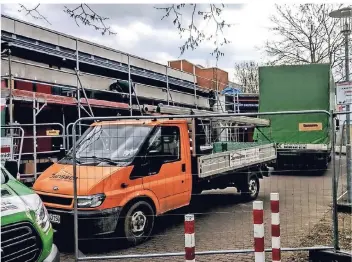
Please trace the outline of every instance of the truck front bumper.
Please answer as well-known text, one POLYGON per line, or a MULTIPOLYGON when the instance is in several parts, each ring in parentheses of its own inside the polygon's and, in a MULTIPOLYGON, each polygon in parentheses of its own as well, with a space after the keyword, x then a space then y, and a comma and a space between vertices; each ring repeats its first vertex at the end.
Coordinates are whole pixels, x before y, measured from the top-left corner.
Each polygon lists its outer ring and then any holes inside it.
POLYGON ((52 246, 52 247, 51 251, 48 257, 43 260, 43 262, 60 262, 60 254, 58 249, 54 243, 52 246))
MULTIPOLYGON (((120 213, 122 208, 120 207, 113 207, 115 208, 100 210, 78 210, 78 232, 80 236, 95 236, 107 234, 112 233, 115 231, 120 213)), ((48 207, 47 209, 50 217, 52 218, 51 221, 53 228, 60 233, 64 231, 65 232, 71 232, 66 230, 72 230, 73 233, 74 225, 74 211, 72 210, 55 209, 48 207)))

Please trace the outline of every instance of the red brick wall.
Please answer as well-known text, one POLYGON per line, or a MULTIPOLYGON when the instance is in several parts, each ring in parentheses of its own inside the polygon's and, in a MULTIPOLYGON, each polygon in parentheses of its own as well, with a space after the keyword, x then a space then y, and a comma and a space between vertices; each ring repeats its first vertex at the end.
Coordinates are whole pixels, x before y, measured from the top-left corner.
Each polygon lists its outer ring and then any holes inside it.
POLYGON ((218 86, 219 90, 220 91, 224 89, 228 84, 228 74, 227 72, 217 68, 208 68, 204 69, 201 69, 197 75, 197 79, 198 85, 206 88, 216 90, 217 86, 217 81, 219 82, 218 86))
POLYGON ((173 61, 169 62, 169 66, 172 68, 176 69, 193 74, 193 64, 185 60, 176 60, 178 61, 173 61))
POLYGON ((180 61, 169 61, 169 67, 176 69, 181 70, 181 65, 180 61))
POLYGON ((175 61, 170 61, 169 64, 170 67, 176 69, 193 74, 195 70, 196 78, 197 78, 197 83, 199 86, 204 88, 216 90, 216 85, 217 87, 216 81, 220 82, 219 83, 219 91, 223 90, 228 84, 228 74, 226 71, 216 68, 201 68, 185 60, 179 60, 175 61), (193 72, 193 67, 195 67, 196 68, 193 72))

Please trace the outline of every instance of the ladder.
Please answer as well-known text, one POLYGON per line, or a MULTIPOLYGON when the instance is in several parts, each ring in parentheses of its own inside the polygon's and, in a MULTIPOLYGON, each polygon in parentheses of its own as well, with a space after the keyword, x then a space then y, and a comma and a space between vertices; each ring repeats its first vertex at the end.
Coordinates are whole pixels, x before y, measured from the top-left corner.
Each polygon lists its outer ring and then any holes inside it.
POLYGON ((160 105, 156 106, 152 105, 143 105, 143 109, 144 113, 149 114, 157 113, 165 115, 193 115, 191 114, 200 115, 204 115, 204 120, 208 120, 217 121, 224 123, 229 123, 241 125, 250 125, 262 127, 266 127, 270 126, 270 120, 256 117, 237 116, 219 117, 214 116, 218 114, 212 111, 195 109, 189 108, 180 107, 168 105, 160 105))
MULTIPOLYGON (((197 118, 197 126, 201 126, 203 130, 197 130, 197 136, 205 135, 205 146, 210 146, 214 142, 219 141, 219 139, 224 138, 222 141, 237 141, 236 136, 237 138, 236 130, 242 127, 253 127, 257 126, 262 127, 266 127, 270 126, 270 120, 254 117, 239 116, 219 117, 214 117, 218 114, 216 112, 204 110, 180 107, 168 105, 161 105, 156 106, 152 105, 143 105, 143 110, 145 114, 158 115, 200 115, 205 116, 201 118, 197 118)), ((189 118, 188 121, 188 125, 190 133, 190 138, 194 137, 192 127, 195 123, 193 119, 189 118)))

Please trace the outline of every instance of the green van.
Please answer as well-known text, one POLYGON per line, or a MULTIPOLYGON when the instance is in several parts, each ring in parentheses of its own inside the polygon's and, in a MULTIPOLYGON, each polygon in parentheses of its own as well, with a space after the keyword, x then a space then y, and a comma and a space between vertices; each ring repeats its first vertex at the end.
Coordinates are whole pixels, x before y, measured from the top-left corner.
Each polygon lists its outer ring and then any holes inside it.
POLYGON ((47 211, 38 195, 32 190, 25 186, 14 178, 5 167, 1 165, 1 262, 12 261, 51 262, 60 262, 60 257, 59 252, 56 246, 53 242, 53 230, 48 215, 47 211))

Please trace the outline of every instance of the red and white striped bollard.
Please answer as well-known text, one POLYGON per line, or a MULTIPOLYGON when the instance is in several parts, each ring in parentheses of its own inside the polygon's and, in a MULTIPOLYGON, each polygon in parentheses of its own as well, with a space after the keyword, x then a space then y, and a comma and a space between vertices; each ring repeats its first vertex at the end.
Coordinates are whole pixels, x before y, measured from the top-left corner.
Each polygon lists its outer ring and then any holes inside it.
POLYGON ((188 262, 195 262, 195 228, 194 215, 192 214, 186 214, 185 217, 185 225, 184 223, 185 229, 185 261, 188 262))
POLYGON ((272 261, 275 262, 280 262, 281 260, 281 253, 280 232, 280 228, 279 207, 279 193, 271 193, 270 195, 271 207, 271 225, 272 245, 272 261))
POLYGON ((255 258, 255 262, 263 262, 265 261, 264 240, 264 219, 263 202, 261 201, 254 201, 253 204, 253 214, 254 234, 254 244, 255 258))

